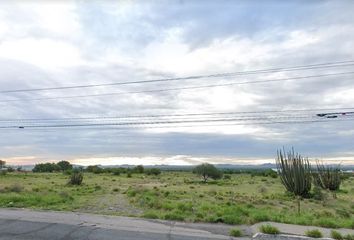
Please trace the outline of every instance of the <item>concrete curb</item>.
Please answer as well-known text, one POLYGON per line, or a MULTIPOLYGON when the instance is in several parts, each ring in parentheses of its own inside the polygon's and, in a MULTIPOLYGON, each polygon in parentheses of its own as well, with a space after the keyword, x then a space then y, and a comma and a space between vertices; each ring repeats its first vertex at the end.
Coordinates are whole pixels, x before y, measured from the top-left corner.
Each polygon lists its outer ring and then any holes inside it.
POLYGON ((273 235, 271 234, 257 233, 253 235, 252 239, 259 240, 316 240, 334 240, 331 238, 313 238, 305 236, 296 235, 282 234, 275 234, 273 235))

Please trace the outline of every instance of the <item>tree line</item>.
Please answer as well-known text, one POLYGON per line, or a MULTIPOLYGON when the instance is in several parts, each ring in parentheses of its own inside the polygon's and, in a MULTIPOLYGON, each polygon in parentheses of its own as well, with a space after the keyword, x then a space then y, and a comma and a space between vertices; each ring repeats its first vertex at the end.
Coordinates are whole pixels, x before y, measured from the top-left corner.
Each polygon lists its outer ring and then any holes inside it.
POLYGON ((36 164, 32 170, 34 172, 56 172, 72 170, 73 169, 73 165, 69 163, 71 162, 65 161, 60 161, 56 163, 42 163, 36 164))

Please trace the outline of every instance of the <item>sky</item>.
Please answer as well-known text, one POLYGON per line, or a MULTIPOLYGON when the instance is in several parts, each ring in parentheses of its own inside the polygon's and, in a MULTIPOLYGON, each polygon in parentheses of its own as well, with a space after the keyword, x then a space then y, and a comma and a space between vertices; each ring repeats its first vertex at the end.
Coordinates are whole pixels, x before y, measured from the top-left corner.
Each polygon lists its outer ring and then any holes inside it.
MULTIPOLYGON (((354 60, 354 1, 210 1, 184 0, 174 1, 15 1, 0 2, 0 91, 11 90, 99 84, 194 76, 278 68, 354 60)), ((86 165, 101 164, 105 165, 122 164, 197 164, 201 162, 256 164, 274 162, 277 149, 293 147, 303 155, 313 159, 350 164, 354 164, 354 121, 334 121, 299 124, 262 124, 255 122, 234 125, 212 124, 197 124, 187 127, 173 125, 165 128, 139 127, 130 126, 119 128, 0 129, 0 158, 13 165, 27 165, 41 162, 67 160, 73 163, 86 165)), ((74 118, 159 115, 304 109, 354 108, 354 85, 353 74, 283 81, 157 92, 130 93, 155 89, 180 88, 234 82, 257 81, 354 71, 353 65, 339 67, 227 77, 194 79, 153 83, 24 92, 0 93, 0 119, 25 119, 74 118), (92 95, 119 92, 127 93, 77 98, 57 98, 65 96, 92 95), (39 100, 35 98, 55 98, 39 100)))

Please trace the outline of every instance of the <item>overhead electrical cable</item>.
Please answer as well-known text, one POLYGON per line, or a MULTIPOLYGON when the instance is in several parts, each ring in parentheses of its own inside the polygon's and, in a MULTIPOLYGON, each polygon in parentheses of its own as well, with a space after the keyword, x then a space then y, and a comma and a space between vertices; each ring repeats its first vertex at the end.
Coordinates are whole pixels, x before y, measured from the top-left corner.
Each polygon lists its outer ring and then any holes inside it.
POLYGON ((183 77, 168 78, 145 80, 136 81, 118 82, 112 83, 92 84, 86 85, 64 86, 55 87, 39 88, 20 89, 6 90, 1 90, 0 93, 8 93, 31 92, 40 91, 59 90, 68 89, 89 88, 109 86, 122 85, 135 84, 148 83, 161 82, 172 81, 187 80, 198 79, 211 78, 228 77, 248 75, 255 74, 266 73, 283 72, 292 71, 307 70, 324 68, 345 67, 350 66, 354 66, 354 60, 347 60, 349 61, 344 61, 323 63, 307 65, 295 66, 291 67, 273 68, 244 71, 233 72, 212 74, 206 75, 199 75, 183 77))
MULTIPOLYGON (((181 124, 198 123, 221 122, 239 122, 240 124, 249 123, 258 124, 257 120, 262 123, 267 122, 285 122, 308 121, 315 121, 330 120, 332 121, 339 120, 342 118, 336 119, 327 119, 312 117, 275 117, 271 118, 267 117, 250 119, 228 118, 206 119, 174 120, 160 120, 150 121, 114 122, 104 123, 106 122, 91 123, 93 122, 73 123, 66 123, 42 124, 32 124, 14 125, 10 125, 0 126, 0 129, 15 128, 47 128, 86 127, 114 126, 124 126, 147 125, 181 124)), ((345 115, 342 119, 354 120, 354 115, 345 115)))
MULTIPOLYGON (((251 122, 253 123, 248 122, 242 123, 238 122, 229 124, 225 124, 211 125, 216 127, 221 126, 245 125, 257 125, 280 124, 290 124, 313 123, 324 123, 337 122, 354 121, 354 119, 321 119, 319 120, 308 120, 286 121, 269 121, 251 122)), ((36 126, 38 127, 30 128, 26 128, 20 129, 21 131, 23 130, 27 130, 38 129, 36 130, 45 129, 63 129, 67 128, 72 130, 73 127, 73 129, 100 130, 101 128, 102 127, 94 126, 41 126, 36 126), (80 128, 83 127, 85 128, 80 128)), ((150 127, 152 126, 145 127, 141 127, 138 129, 160 128, 177 128, 192 127, 196 127, 211 126, 209 125, 188 125, 172 126, 164 125, 162 126, 158 126, 150 127)), ((19 130, 19 128, 0 127, 1 130, 15 130, 13 129, 19 130)), ((118 126, 116 125, 110 124, 112 125, 104 125, 107 126, 118 126)), ((113 127, 111 128, 107 128, 110 129, 121 129, 113 127)), ((133 128, 136 129, 136 127, 133 128)))
POLYGON ((242 111, 220 112, 215 112, 185 113, 163 114, 134 115, 106 116, 82 117, 73 117, 51 118, 14 118, 0 119, 0 122, 8 122, 37 121, 56 121, 79 120, 103 120, 107 119, 110 120, 114 119, 145 118, 153 118, 176 117, 182 117, 205 116, 230 115, 234 115, 238 116, 247 117, 253 116, 256 114, 282 114, 281 116, 292 114, 305 113, 310 113, 314 115, 325 114, 343 114, 352 113, 352 110, 354 110, 354 107, 343 107, 341 108, 319 108, 297 109, 268 110, 250 111, 242 111))
POLYGON ((0 103, 4 103, 24 101, 28 102, 29 101, 53 100, 62 99, 84 98, 91 97, 107 96, 122 95, 133 94, 158 92, 175 91, 183 90, 198 89, 208 88, 221 87, 237 85, 254 84, 264 83, 277 82, 308 79, 311 78, 317 78, 333 76, 347 75, 354 74, 354 70, 350 72, 346 72, 332 73, 315 75, 301 76, 285 78, 275 79, 257 80, 251 81, 237 82, 233 82, 216 84, 204 85, 184 87, 169 88, 161 89, 146 90, 136 91, 121 92, 107 93, 91 94, 85 95, 63 96, 50 97, 34 98, 16 99, 12 99, 0 100, 0 103))

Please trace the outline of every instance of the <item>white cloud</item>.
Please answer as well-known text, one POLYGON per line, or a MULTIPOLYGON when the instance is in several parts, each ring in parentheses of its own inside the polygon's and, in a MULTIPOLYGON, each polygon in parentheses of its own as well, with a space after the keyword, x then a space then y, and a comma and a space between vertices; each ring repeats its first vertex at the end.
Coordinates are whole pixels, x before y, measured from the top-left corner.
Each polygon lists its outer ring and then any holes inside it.
POLYGON ((347 89, 337 90, 330 91, 325 95, 323 99, 326 104, 333 104, 333 103, 337 104, 341 104, 345 106, 347 106, 351 105, 354 101, 354 86, 351 87, 353 88, 347 89))
POLYGON ((69 43, 65 42, 52 40, 48 39, 36 39, 28 38, 24 39, 2 42, 0 45, 0 57, 2 58, 16 60, 25 62, 29 64, 33 64, 39 67, 44 69, 48 68, 69 67, 74 67, 83 64, 84 60, 80 56, 80 51, 74 46, 69 43))
POLYGON ((238 36, 225 39, 220 39, 214 40, 210 45, 192 50, 187 43, 183 42, 180 30, 171 32, 165 39, 153 42, 146 48, 142 64, 147 66, 151 69, 160 69, 181 75, 194 74, 202 72, 212 73, 219 72, 230 71, 236 67, 245 66, 251 63, 265 61, 271 57, 271 51, 273 46, 245 38, 238 37, 238 36))
POLYGON ((282 47, 290 49, 295 48, 299 48, 304 47, 309 45, 318 43, 321 40, 317 34, 312 32, 309 32, 301 30, 297 30, 295 31, 291 31, 288 35, 288 39, 286 40, 282 43, 282 47))

